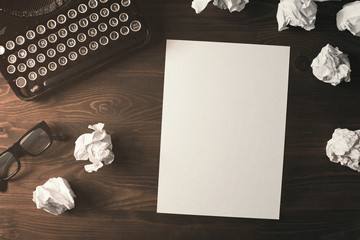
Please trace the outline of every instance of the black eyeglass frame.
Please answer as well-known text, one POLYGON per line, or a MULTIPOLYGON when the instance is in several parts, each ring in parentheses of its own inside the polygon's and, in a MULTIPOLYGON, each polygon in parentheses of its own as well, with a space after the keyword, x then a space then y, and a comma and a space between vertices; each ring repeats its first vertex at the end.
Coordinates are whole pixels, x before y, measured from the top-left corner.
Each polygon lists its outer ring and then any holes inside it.
MULTIPOLYGON (((25 155, 29 155, 33 157, 37 156, 41 154, 45 151, 52 145, 53 141, 52 135, 49 127, 46 123, 45 121, 42 121, 29 130, 24 134, 10 147, 6 150, 1 153, 0 152, 0 157, 8 152, 13 155, 18 164, 17 168, 12 174, 5 178, 2 177, 4 176, 0 176, 0 181, 7 181, 16 175, 19 171, 21 167, 21 163, 19 159, 20 157, 25 155), (24 138, 25 137, 36 129, 42 129, 48 135, 49 139, 49 144, 40 152, 35 154, 28 151, 23 148, 20 144, 21 142, 24 138)), ((6 172, 5 170, 4 173, 6 172)))

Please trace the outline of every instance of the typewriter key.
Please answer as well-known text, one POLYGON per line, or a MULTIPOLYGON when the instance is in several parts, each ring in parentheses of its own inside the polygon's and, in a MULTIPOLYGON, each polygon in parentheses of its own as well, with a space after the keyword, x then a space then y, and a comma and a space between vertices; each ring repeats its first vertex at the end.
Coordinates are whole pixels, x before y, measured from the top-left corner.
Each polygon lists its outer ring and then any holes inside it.
POLYGON ((70 52, 68 56, 71 61, 75 61, 77 58, 77 53, 75 52, 70 52))
POLYGON ((16 83, 17 87, 22 88, 24 88, 26 86, 27 82, 25 78, 23 77, 19 77, 16 79, 16 83))
POLYGON ((116 27, 118 25, 118 21, 117 18, 113 17, 109 20, 109 25, 113 27, 116 27))
POLYGON ((35 32, 32 30, 28 30, 26 34, 27 39, 31 40, 35 38, 35 32))
POLYGON ((78 11, 83 14, 84 13, 87 11, 87 6, 84 4, 80 4, 78 7, 78 11))
POLYGON ((95 0, 89 0, 88 4, 90 8, 96 8, 98 4, 99 3, 95 0))
POLYGON ((79 51, 80 55, 84 55, 83 56, 87 54, 88 53, 88 49, 84 46, 80 47, 79 51))
POLYGON ((93 22, 97 22, 99 18, 99 17, 96 13, 92 13, 89 17, 90 21, 93 22))
POLYGON ((129 34, 129 28, 125 26, 124 26, 120 28, 120 33, 125 36, 125 35, 129 34))
POLYGON ((98 43, 94 41, 92 41, 91 43, 90 41, 89 48, 92 50, 96 50, 98 47, 98 43))
POLYGON ((2 46, 0 46, 0 55, 3 55, 5 52, 5 48, 2 46))
POLYGON ((79 33, 77 36, 77 40, 80 42, 84 42, 86 39, 86 35, 83 33, 79 33))
POLYGON ((27 60, 26 64, 29 68, 33 68, 35 65, 35 60, 31 58, 27 60))
POLYGON ((50 34, 48 37, 48 41, 51 43, 55 43, 57 40, 57 36, 54 34, 50 34))
POLYGON ((8 56, 8 61, 10 64, 14 64, 16 62, 17 58, 14 54, 12 54, 8 56))
POLYGON ((39 63, 43 63, 44 62, 46 58, 44 54, 41 53, 37 55, 36 59, 39 63))
POLYGON ((63 56, 59 58, 58 61, 61 66, 62 66, 66 65, 68 61, 66 57, 63 56))
POLYGON ((104 23, 100 23, 98 26, 99 31, 101 32, 105 32, 107 29, 107 25, 104 23))
POLYGON ((66 21, 66 16, 62 14, 60 14, 57 18, 57 22, 60 24, 64 24, 66 21))
POLYGON ((118 12, 120 9, 120 5, 117 3, 113 3, 112 5, 111 3, 110 10, 113 12, 118 12))
POLYGON ((40 39, 38 42, 38 46, 41 48, 45 48, 47 45, 47 41, 44 39, 40 39))
POLYGON ((69 31, 73 33, 75 33, 78 29, 78 27, 76 23, 73 23, 69 25, 69 31))
POLYGON ((112 31, 110 34, 110 39, 113 40, 117 40, 119 37, 119 33, 115 31, 112 31))
POLYGON ((109 14, 109 10, 106 8, 102 8, 100 11, 100 15, 103 17, 107 17, 109 14))
POLYGON ((10 65, 7 67, 7 71, 10 75, 11 74, 15 73, 16 69, 14 65, 10 65))
POLYGON ((64 38, 67 36, 67 30, 65 28, 61 28, 63 29, 60 29, 58 33, 59 37, 64 38))
POLYGON ((20 63, 17 68, 18 71, 21 72, 25 72, 27 68, 25 64, 24 63, 20 63))
POLYGON ((28 55, 27 54, 26 50, 22 49, 21 48, 18 52, 18 57, 23 59, 24 58, 28 55))
POLYGON ((28 51, 31 53, 35 53, 37 50, 37 46, 34 44, 30 44, 28 47, 28 51))
POLYGON ((29 80, 34 81, 37 79, 37 73, 35 72, 30 72, 28 75, 29 80))
POLYGON ((39 34, 44 34, 46 30, 45 26, 43 25, 38 25, 36 29, 36 32, 39 34))
POLYGON ((94 28, 90 28, 88 31, 88 35, 91 37, 95 37, 97 34, 97 30, 94 28))
POLYGON ((121 2, 122 6, 127 7, 130 5, 131 1, 129 0, 121 0, 121 2))
POLYGON ((109 1, 107 0, 100 0, 101 3, 105 3, 109 1))
POLYGON ((44 67, 40 67, 38 70, 39 75, 41 76, 45 76, 47 73, 47 69, 44 67))
POLYGON ((19 45, 23 45, 25 41, 25 38, 22 36, 18 36, 15 41, 17 41, 15 42, 19 45))
POLYGON ((61 43, 57 45, 57 51, 61 53, 62 53, 66 50, 66 46, 62 43, 61 43))
POLYGON ((57 64, 54 62, 50 62, 48 65, 49 70, 51 71, 55 71, 57 68, 57 64))
POLYGON ((100 44, 103 45, 107 45, 109 41, 107 37, 106 36, 102 36, 99 40, 100 44))
POLYGON ((122 22, 126 22, 128 19, 128 15, 125 13, 121 13, 119 16, 119 20, 122 22))
POLYGON ((70 48, 75 46, 76 44, 76 40, 72 38, 71 38, 67 40, 67 46, 70 47, 70 48))
POLYGON ((71 8, 68 12, 68 16, 70 19, 74 19, 77 15, 77 14, 76 10, 72 9, 71 8))
POLYGON ((57 24, 55 20, 52 19, 47 22, 47 27, 50 29, 54 29, 55 28, 57 24))
POLYGON ((141 23, 139 21, 135 20, 131 22, 130 25, 130 29, 135 32, 139 31, 141 28, 141 23))
POLYGON ((51 48, 47 50, 47 56, 51 58, 55 56, 56 54, 56 50, 52 48, 51 48))
POLYGON ((87 27, 88 25, 88 20, 86 18, 82 18, 79 22, 79 25, 83 28, 87 27))
POLYGON ((10 41, 7 42, 6 45, 5 45, 8 50, 11 50, 15 48, 15 43, 14 42, 10 40, 10 41))

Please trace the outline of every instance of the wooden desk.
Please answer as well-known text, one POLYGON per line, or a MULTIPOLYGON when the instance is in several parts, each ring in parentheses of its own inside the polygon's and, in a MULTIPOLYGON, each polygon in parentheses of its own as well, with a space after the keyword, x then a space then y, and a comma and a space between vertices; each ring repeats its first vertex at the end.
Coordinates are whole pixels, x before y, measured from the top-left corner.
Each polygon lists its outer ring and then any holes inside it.
POLYGON ((347 32, 339 32, 336 27, 335 15, 347 1, 319 3, 315 30, 308 32, 302 29, 292 28, 283 32, 277 32, 276 15, 278 0, 252 0, 241 13, 231 13, 209 5, 203 13, 196 15, 190 5, 192 1, 137 0, 152 29, 152 39, 146 47, 86 79, 81 80, 70 87, 66 85, 41 100, 29 102, 21 101, 14 95, 5 81, 0 78, 0 150, 6 149, 29 128, 43 120, 49 123, 53 132, 62 132, 70 136, 67 141, 56 141, 47 152, 37 158, 23 157, 21 172, 9 183, 7 193, 0 193, 0 239, 208 239, 360 239, 360 175, 356 172, 329 161, 325 154, 325 146, 335 128, 360 129, 360 47, 360 39, 347 32), (285 152, 280 221, 266 220, 157 214, 156 210, 165 50, 165 42, 167 38, 177 39, 202 40, 291 46, 291 54, 285 152), (100 122, 106 123, 105 128, 112 136, 116 159, 111 165, 101 168, 98 172, 89 174, 82 169, 86 162, 76 161, 73 156, 74 142, 79 135, 90 131, 86 126, 100 122), (321 82, 314 77, 309 66, 311 61, 328 42, 349 55, 352 67, 351 82, 334 87, 321 82), (76 208, 59 216, 54 216, 37 209, 32 200, 32 193, 38 185, 44 184, 50 177, 66 177, 76 195, 76 208))

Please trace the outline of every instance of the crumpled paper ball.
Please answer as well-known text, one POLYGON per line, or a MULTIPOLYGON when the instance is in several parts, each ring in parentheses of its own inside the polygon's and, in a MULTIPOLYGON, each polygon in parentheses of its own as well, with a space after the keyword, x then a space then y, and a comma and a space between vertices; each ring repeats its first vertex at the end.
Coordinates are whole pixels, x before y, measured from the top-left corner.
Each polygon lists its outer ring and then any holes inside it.
POLYGON ((75 195, 66 179, 59 177, 55 178, 51 178, 43 185, 37 186, 35 191, 33 193, 33 201, 35 202, 38 209, 42 209, 52 214, 57 215, 61 214, 67 210, 69 210, 75 207, 74 199, 75 195))
POLYGON ((327 142, 326 150, 326 154, 332 162, 339 163, 352 169, 360 172, 359 162, 360 158, 360 145, 359 141, 360 137, 360 130, 352 131, 347 129, 343 129, 337 128, 332 135, 332 139, 327 142))
POLYGON ((79 136, 75 143, 75 147, 74 156, 76 160, 88 160, 93 163, 84 166, 85 170, 90 173, 91 172, 96 171, 103 166, 103 162, 106 166, 107 165, 112 163, 114 159, 114 155, 112 151, 111 135, 107 134, 105 130, 103 130, 105 124, 99 123, 94 125, 90 125, 87 127, 95 131, 90 133, 83 134, 79 136))
POLYGON ((317 6, 313 0, 281 0, 279 4, 278 3, 278 8, 276 17, 278 22, 278 31, 280 31, 288 29, 287 25, 295 26, 296 27, 298 26, 303 28, 308 31, 309 31, 315 28, 316 15, 317 11, 317 6))
POLYGON ((334 86, 338 85, 341 81, 350 82, 350 73, 351 71, 350 66, 350 62, 346 54, 340 51, 337 47, 335 48, 328 43, 321 51, 317 57, 313 60, 311 65, 314 75, 320 80, 324 82, 332 84, 334 86))
POLYGON ((336 16, 337 28, 341 31, 349 30, 353 35, 360 37, 360 1, 354 1, 356 2, 349 3, 344 5, 342 10, 339 11, 336 16))
MULTIPOLYGON (((222 9, 227 9, 231 12, 237 11, 239 12, 245 8, 245 5, 250 1, 248 0, 214 0, 213 5, 214 5, 222 9)), ((192 7, 195 11, 198 14, 203 11, 211 0, 193 0, 192 3, 192 7)))

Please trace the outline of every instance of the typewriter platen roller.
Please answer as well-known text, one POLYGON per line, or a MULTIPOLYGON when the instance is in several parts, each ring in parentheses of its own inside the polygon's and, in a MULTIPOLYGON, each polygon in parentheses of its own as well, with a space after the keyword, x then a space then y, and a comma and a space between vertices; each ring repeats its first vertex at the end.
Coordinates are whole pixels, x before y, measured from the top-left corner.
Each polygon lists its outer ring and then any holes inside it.
POLYGON ((150 40, 150 31, 133 0, 52 0, 30 1, 10 0, 8 1, 0 1, 0 71, 18 97, 24 100, 31 100, 68 81, 74 81, 81 75, 106 64, 113 59, 143 46, 150 40))

